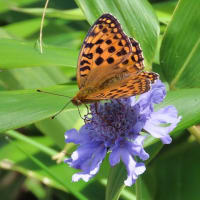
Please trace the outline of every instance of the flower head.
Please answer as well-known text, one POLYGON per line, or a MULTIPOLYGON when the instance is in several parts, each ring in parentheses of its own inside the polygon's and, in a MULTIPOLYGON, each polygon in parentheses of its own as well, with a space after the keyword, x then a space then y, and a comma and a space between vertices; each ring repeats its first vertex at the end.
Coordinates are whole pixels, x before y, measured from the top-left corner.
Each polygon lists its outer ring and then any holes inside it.
POLYGON ((110 165, 113 166, 120 162, 120 160, 125 164, 127 171, 127 178, 124 183, 128 186, 134 184, 138 176, 144 172, 146 168, 142 160, 145 160, 149 158, 148 153, 144 151, 143 144, 146 136, 140 135, 141 129, 145 130, 154 137, 160 138, 163 143, 169 144, 171 141, 169 134, 176 126, 180 119, 178 116, 177 111, 172 105, 161 109, 155 112, 154 109, 154 105, 162 102, 166 94, 165 85, 158 80, 152 87, 150 91, 142 95, 141 94, 137 101, 134 96, 126 99, 114 100, 110 102, 94 104, 90 105, 91 113, 92 114, 85 117, 86 122, 79 131, 72 129, 66 132, 65 137, 67 143, 72 142, 79 145, 78 149, 74 152, 72 154, 70 159, 65 160, 71 167, 82 170, 81 172, 74 174, 72 178, 73 181, 77 181, 81 179, 87 181, 95 175, 99 170, 101 164, 107 153, 110 152, 109 159, 110 165), (135 157, 139 158, 142 162, 136 162, 135 157))

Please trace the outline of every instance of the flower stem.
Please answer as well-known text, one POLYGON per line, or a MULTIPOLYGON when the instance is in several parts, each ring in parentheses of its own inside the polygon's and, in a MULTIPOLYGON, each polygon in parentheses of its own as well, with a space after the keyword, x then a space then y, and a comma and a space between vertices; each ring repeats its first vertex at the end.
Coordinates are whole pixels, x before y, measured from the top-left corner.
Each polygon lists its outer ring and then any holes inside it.
POLYGON ((125 186, 124 183, 124 181, 126 177, 126 171, 124 166, 123 163, 120 162, 120 163, 115 166, 116 167, 111 167, 110 170, 107 184, 106 193, 106 200, 118 200, 120 196, 121 192, 125 186))
POLYGON ((141 187, 141 178, 138 178, 136 181, 135 186, 136 184, 136 200, 142 200, 142 196, 141 187))

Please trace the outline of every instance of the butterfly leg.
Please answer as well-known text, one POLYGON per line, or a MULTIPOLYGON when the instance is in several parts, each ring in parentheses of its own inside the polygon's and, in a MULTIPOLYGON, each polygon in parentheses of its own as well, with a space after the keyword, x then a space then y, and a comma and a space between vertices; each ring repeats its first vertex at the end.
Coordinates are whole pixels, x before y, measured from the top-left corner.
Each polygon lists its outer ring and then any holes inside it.
POLYGON ((85 115, 87 115, 91 114, 90 110, 87 104, 84 104, 87 110, 87 114, 85 115))
POLYGON ((89 106, 88 108, 87 104, 84 104, 87 110, 87 114, 84 115, 84 122, 87 123, 91 121, 89 116, 93 113, 90 112, 89 106))
POLYGON ((83 120, 85 120, 81 115, 80 111, 79 106, 77 106, 79 115, 83 120))

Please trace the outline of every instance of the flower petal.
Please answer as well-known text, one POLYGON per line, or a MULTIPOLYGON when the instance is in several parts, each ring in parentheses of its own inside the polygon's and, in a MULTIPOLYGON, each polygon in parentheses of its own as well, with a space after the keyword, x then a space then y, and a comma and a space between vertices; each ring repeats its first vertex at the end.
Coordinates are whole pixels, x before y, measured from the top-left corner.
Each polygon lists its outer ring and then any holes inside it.
POLYGON ((123 162, 127 170, 127 178, 124 183, 126 184, 124 185, 130 186, 135 183, 136 179, 137 179, 138 175, 142 174, 145 170, 146 169, 144 164, 142 163, 137 163, 133 158, 133 156, 138 156, 143 157, 143 152, 145 152, 145 156, 149 156, 148 155, 143 149, 141 145, 139 149, 139 145, 143 143, 144 136, 138 136, 138 137, 134 139, 138 139, 138 142, 135 143, 131 141, 123 140, 122 139, 117 142, 115 147, 113 148, 111 153, 109 159, 111 166, 113 166, 120 162, 120 158, 123 162), (142 155, 140 154, 142 151, 142 155))
POLYGON ((80 141, 78 135, 78 131, 75 129, 72 129, 68 130, 65 134, 65 141, 68 143, 72 142, 76 144, 78 144, 80 141))
POLYGON ((85 181, 86 182, 87 182, 94 176, 87 173, 79 172, 81 173, 77 173, 72 176, 72 181, 75 182, 79 181, 81 179, 85 181))
POLYGON ((181 117, 178 117, 178 114, 176 108, 173 106, 169 106, 165 107, 156 112, 152 113, 150 118, 147 121, 144 127, 144 129, 150 133, 153 136, 157 138, 160 138, 164 144, 168 144, 171 143, 171 138, 169 135, 170 132, 176 127, 178 123, 181 119, 181 117))
POLYGON ((69 164, 71 167, 82 170, 83 171, 75 174, 74 173, 72 180, 75 181, 82 179, 85 181, 87 181, 95 175, 99 170, 100 165, 102 162, 106 154, 106 148, 100 143, 88 143, 87 145, 85 144, 82 146, 81 146, 72 154, 71 159, 68 159, 64 161, 69 164))
POLYGON ((139 175, 143 173, 146 169, 144 163, 136 163, 136 162, 131 155, 126 152, 125 154, 125 151, 123 155, 121 155, 121 158, 126 167, 127 171, 127 178, 124 182, 125 185, 130 186, 134 184, 139 175))
POLYGON ((91 140, 90 137, 90 132, 88 131, 89 127, 88 129, 88 124, 87 124, 83 126, 82 126, 80 130, 78 131, 75 129, 68 130, 65 134, 65 139, 66 143, 70 143, 71 142, 77 144, 81 144, 86 143, 91 140))
POLYGON ((141 95, 140 96, 137 102, 140 106, 142 111, 147 114, 149 113, 147 112, 153 112, 153 104, 157 104, 162 102, 166 95, 166 91, 165 86, 160 80, 157 80, 156 83, 153 84, 151 90, 141 95))
POLYGON ((147 136, 143 136, 138 134, 135 138, 132 143, 134 144, 130 145, 130 144, 126 147, 129 148, 129 152, 134 156, 138 156, 139 158, 143 160, 147 160, 149 158, 149 154, 145 152, 144 148, 143 147, 143 143, 146 137, 147 136))
POLYGON ((114 166, 120 162, 120 149, 119 148, 115 148, 115 150, 114 148, 110 154, 109 159, 109 161, 111 166, 114 166))

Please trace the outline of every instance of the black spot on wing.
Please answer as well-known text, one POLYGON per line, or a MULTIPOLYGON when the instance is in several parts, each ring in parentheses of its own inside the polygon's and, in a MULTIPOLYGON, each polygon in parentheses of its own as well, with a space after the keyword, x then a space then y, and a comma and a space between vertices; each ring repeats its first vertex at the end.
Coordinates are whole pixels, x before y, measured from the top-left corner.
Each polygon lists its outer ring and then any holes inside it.
POLYGON ((123 46, 122 42, 120 40, 118 43, 119 46, 123 46))
POLYGON ((102 57, 98 57, 95 61, 96 65, 99 65, 103 63, 104 59, 102 57))
POLYGON ((112 46, 108 48, 108 52, 111 53, 112 53, 116 50, 114 46, 112 46))
POLYGON ((80 71, 91 70, 89 66, 85 66, 83 67, 82 68, 81 66, 80 71))
POLYGON ((84 54, 83 52, 82 56, 88 58, 88 59, 92 59, 93 58, 93 54, 92 53, 84 54))
POLYGON ((113 89, 111 90, 109 91, 111 92, 115 92, 119 89, 113 89))
POLYGON ((114 95, 110 97, 113 99, 119 95, 117 94, 114 94, 114 95))
POLYGON ((92 43, 86 43, 85 46, 85 48, 91 48, 95 45, 92 43))
POLYGON ((105 28, 101 31, 104 33, 108 32, 108 30, 109 29, 105 28))
POLYGON ((89 64, 91 63, 86 60, 82 60, 80 63, 80 65, 83 65, 87 63, 88 64, 89 64))
POLYGON ((100 40, 97 40, 95 44, 101 44, 105 41, 102 39, 98 39, 100 40))
POLYGON ((112 57, 109 57, 107 60, 108 63, 111 64, 115 61, 114 60, 112 57))
POLYGON ((96 53, 101 54, 103 53, 103 50, 99 47, 97 48, 96 49, 96 53))
POLYGON ((116 56, 120 56, 128 54, 127 53, 124 48, 116 54, 118 55, 116 56))
POLYGON ((109 38, 106 42, 107 45, 108 43, 108 45, 112 43, 112 42, 109 38))
POLYGON ((118 39, 120 38, 116 35, 112 38, 114 39, 118 39))

